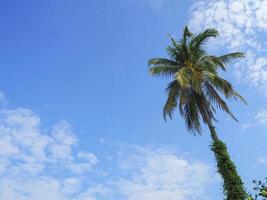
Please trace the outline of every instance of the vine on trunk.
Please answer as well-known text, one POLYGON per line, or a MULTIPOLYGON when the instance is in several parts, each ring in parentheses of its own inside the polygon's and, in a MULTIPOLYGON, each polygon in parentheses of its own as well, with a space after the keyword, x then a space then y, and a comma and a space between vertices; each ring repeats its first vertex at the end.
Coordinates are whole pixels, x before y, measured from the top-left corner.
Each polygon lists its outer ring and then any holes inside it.
POLYGON ((240 177, 237 173, 236 168, 234 164, 231 160, 228 154, 226 145, 221 141, 220 140, 216 140, 215 142, 214 140, 211 146, 211 150, 215 153, 215 157, 217 162, 217 167, 218 171, 221 175, 224 181, 223 185, 224 191, 225 197, 226 195, 226 200, 244 200, 248 197, 244 189, 243 183, 240 177))

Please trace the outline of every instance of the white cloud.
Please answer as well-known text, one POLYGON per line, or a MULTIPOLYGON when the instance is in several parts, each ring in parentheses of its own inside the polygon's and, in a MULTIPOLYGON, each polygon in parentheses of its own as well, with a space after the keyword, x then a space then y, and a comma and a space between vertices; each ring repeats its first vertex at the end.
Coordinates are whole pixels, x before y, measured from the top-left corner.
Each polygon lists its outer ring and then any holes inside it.
POLYGON ((241 131, 244 131, 248 129, 255 128, 259 126, 266 126, 267 124, 267 108, 266 106, 262 108, 255 114, 254 112, 251 119, 251 115, 248 115, 248 117, 252 120, 249 122, 241 124, 241 131))
POLYGON ((255 117, 256 120, 260 123, 266 125, 267 123, 267 108, 263 108, 265 109, 261 109, 260 112, 259 110, 255 117))
POLYGON ((189 23, 193 31, 198 32, 206 28, 216 28, 220 33, 220 39, 216 39, 216 45, 225 49, 225 47, 232 51, 244 51, 248 53, 247 58, 243 62, 236 66, 235 74, 240 78, 250 84, 248 85, 263 88, 267 94, 267 58, 261 55, 265 52, 266 42, 262 38, 267 36, 267 2, 260 0, 199 0, 192 5, 191 14, 191 19, 189 23))
POLYGON ((263 157, 262 157, 258 159, 258 163, 262 165, 267 166, 267 156, 263 157))
POLYGON ((3 108, 0 112, 0 144, 1 148, 0 155, 0 199, 11 200, 35 200, 33 199, 59 200, 74 199, 69 195, 79 191, 82 177, 92 170, 97 163, 97 158, 93 153, 89 152, 75 153, 73 147, 77 144, 77 140, 70 125, 66 122, 60 122, 53 127, 51 133, 47 133, 42 130, 39 117, 30 110, 25 108, 11 109, 3 108))
POLYGON ((111 197, 112 191, 110 189, 103 185, 100 184, 90 188, 84 192, 77 195, 77 199, 76 197, 75 200, 90 200, 111 199, 111 197), (98 196, 101 195, 101 197, 98 196))
MULTIPOLYGON (((28 109, 23 108, 13 109, 3 108, 0 112, 0 199, 11 200, 101 200, 123 197, 128 200, 184 200, 189 198, 193 200, 201 198, 208 199, 205 195, 206 190, 214 177, 210 172, 210 168, 206 163, 194 161, 184 158, 178 157, 177 152, 168 150, 167 148, 147 148, 135 145, 124 145, 113 147, 115 151, 120 152, 117 157, 113 155, 114 159, 105 161, 110 163, 108 168, 102 167, 99 158, 91 152, 81 151, 77 147, 77 137, 73 132, 72 127, 66 121, 61 121, 51 128, 51 130, 42 128, 41 119, 35 113, 28 109)), ((105 142, 105 146, 109 144, 105 142)))
POLYGON ((125 196, 127 200, 148 200, 152 199, 157 200, 168 200, 207 199, 208 197, 204 195, 205 189, 209 187, 212 181, 212 176, 210 167, 206 163, 200 162, 194 162, 178 157, 175 152, 164 149, 155 150, 138 146, 134 148, 135 153, 131 153, 120 165, 122 170, 131 171, 131 178, 122 178, 118 183, 119 191, 125 196))
POLYGON ((78 156, 80 159, 84 159, 93 164, 97 164, 98 163, 98 159, 97 158, 94 154, 87 152, 79 152, 78 156))
POLYGON ((38 179, 35 178, 33 179, 29 177, 25 180, 21 181, 17 179, 16 180, 8 179, 1 180, 0 187, 1 185, 0 194, 1 199, 12 200, 32 200, 36 199, 43 200, 47 199, 52 200, 63 200, 63 197, 60 191, 61 186, 60 182, 52 178, 44 177, 38 177, 38 179))
POLYGON ((81 187, 81 183, 82 184, 80 179, 76 177, 68 177, 70 178, 66 178, 63 183, 62 190, 64 194, 73 194, 77 192, 78 192, 81 187))
POLYGON ((6 136, 5 136, 1 138, 0 143, 1 148, 0 155, 8 156, 10 155, 14 155, 19 153, 19 149, 14 145, 12 144, 11 139, 10 137, 6 136))
POLYGON ((244 131, 252 127, 253 125, 254 124, 247 122, 249 123, 245 123, 241 124, 241 131, 244 131))

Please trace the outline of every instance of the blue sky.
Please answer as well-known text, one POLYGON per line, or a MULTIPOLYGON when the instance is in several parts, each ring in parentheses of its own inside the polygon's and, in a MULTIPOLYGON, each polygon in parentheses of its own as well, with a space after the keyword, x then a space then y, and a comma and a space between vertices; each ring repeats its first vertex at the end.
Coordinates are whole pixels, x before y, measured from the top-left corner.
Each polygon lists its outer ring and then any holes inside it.
POLYGON ((67 0, 53 0, 26 1, 13 0, 0 2, 0 38, 1 42, 0 55, 0 63, 2 71, 0 75, 1 104, 0 117, 0 199, 17 200, 45 199, 50 200, 103 200, 108 199, 147 200, 222 199, 220 183, 220 179, 216 173, 213 155, 209 148, 210 140, 208 132, 205 127, 202 136, 195 137, 187 133, 183 121, 177 112, 172 121, 164 122, 162 115, 162 109, 165 99, 164 89, 169 81, 152 78, 149 74, 147 63, 149 58, 166 56, 165 48, 169 42, 168 33, 179 39, 184 25, 189 25, 192 31, 198 32, 206 28, 215 27, 220 31, 221 37, 207 44, 208 51, 217 54, 233 51, 243 51, 248 55, 244 61, 229 66, 228 73, 222 75, 234 83, 236 89, 248 100, 248 106, 235 102, 230 102, 231 107, 239 120, 239 124, 230 119, 224 114, 218 113, 219 122, 216 126, 220 137, 227 143, 230 153, 248 189, 252 189, 251 180, 266 176, 267 160, 266 134, 267 118, 267 60, 266 56, 267 12, 267 3, 262 1, 196 0, 192 1, 178 0, 79 0, 75 1, 67 0))

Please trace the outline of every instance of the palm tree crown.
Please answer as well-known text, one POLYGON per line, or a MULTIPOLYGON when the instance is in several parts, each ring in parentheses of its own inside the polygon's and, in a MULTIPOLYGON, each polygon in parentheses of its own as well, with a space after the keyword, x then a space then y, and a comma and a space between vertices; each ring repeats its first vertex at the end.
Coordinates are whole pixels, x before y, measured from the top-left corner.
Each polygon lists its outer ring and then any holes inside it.
POLYGON ((152 75, 168 77, 172 78, 166 89, 168 96, 163 110, 164 120, 168 115, 171 119, 174 111, 178 107, 181 115, 185 120, 187 128, 194 133, 201 133, 201 120, 208 125, 212 125, 212 120, 216 121, 214 115, 217 107, 229 114, 233 119, 237 120, 228 107, 226 103, 220 95, 222 94, 226 99, 233 98, 245 102, 242 96, 237 93, 229 82, 218 75, 218 70, 226 70, 226 65, 230 63, 233 59, 244 57, 244 54, 240 52, 231 53, 220 56, 209 55, 204 49, 203 47, 209 38, 218 36, 218 33, 216 29, 208 29, 198 34, 192 34, 187 27, 185 27, 181 41, 175 41, 175 39, 171 38, 171 45, 167 46, 167 51, 170 57, 169 59, 161 58, 154 58, 149 60, 150 71, 152 75))

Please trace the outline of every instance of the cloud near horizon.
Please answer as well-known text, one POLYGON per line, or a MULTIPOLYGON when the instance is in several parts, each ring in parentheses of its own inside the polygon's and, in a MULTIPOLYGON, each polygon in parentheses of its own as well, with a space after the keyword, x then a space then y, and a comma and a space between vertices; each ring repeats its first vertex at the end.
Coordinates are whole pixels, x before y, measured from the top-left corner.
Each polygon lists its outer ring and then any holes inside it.
MULTIPOLYGON (((0 199, 11 200, 103 200, 121 199, 125 200, 165 200, 210 199, 208 188, 219 180, 214 170, 207 163, 200 161, 192 161, 192 158, 178 157, 179 153, 166 147, 154 148, 131 144, 115 145, 115 149, 116 155, 111 155, 112 159, 103 160, 101 155, 98 156, 91 152, 80 150, 78 144, 79 138, 75 134, 71 125, 65 121, 60 121, 50 128, 42 126, 40 117, 30 109, 26 108, 20 108, 10 109, 5 106, 0 111, 0 199), (111 171, 103 166, 101 162, 107 162, 111 171)), ((140 6, 158 10, 163 8, 167 3, 167 1, 161 0, 137 0, 134 4, 140 6)), ((7 100, 4 94, 0 93, 0 101, 4 104, 7 100)), ((134 3, 131 1, 121 0, 125 2, 134 3)), ((106 140, 101 139, 101 143, 106 140)))
POLYGON ((177 152, 168 150, 168 148, 154 148, 144 147, 137 145, 119 145, 114 149, 119 153, 116 155, 112 155, 115 159, 102 161, 93 153, 79 150, 77 135, 74 134, 73 129, 70 124, 65 121, 61 121, 57 123, 51 128, 43 128, 40 117, 28 108, 20 108, 10 109, 5 106, 0 109, 0 199, 11 200, 98 200, 110 199, 145 200, 175 200, 198 199, 203 197, 208 198, 206 192, 207 187, 212 184, 213 176, 211 173, 210 166, 206 162, 192 161, 188 158, 180 158, 177 152), (112 173, 100 164, 103 162, 108 162, 108 168, 113 168, 112 173))

